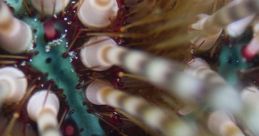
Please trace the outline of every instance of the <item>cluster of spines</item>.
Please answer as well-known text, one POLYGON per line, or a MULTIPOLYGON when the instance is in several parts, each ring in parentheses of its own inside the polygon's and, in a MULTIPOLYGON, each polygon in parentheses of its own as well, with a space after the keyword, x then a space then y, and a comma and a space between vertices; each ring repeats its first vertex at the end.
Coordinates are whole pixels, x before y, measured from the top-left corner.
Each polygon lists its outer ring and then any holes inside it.
MULTIPOLYGON (((242 115, 244 109, 243 105, 238 105, 241 103, 238 92, 225 84, 223 80, 211 70, 207 66, 199 70, 191 68, 185 68, 180 64, 159 58, 151 57, 145 53, 138 51, 133 51, 122 47, 118 47, 115 42, 108 42, 104 43, 97 40, 97 43, 85 46, 81 52, 81 59, 85 66, 93 70, 104 70, 113 65, 120 66, 133 73, 141 75, 147 80, 154 84, 167 90, 174 95, 176 95, 185 101, 196 101, 197 97, 192 98, 192 95, 198 96, 203 91, 207 89, 216 90, 201 82, 209 78, 210 80, 205 82, 210 84, 208 85, 220 84, 220 87, 223 91, 213 95, 208 94, 208 96, 212 98, 212 102, 215 102, 214 108, 221 110, 225 110, 243 119, 253 131, 257 134, 257 129, 252 122, 246 121, 246 117, 242 115), (226 100, 226 96, 222 97, 224 94, 232 96, 233 101, 226 106, 216 103, 220 100, 226 100), (231 109, 233 102, 236 109, 231 109), (209 73, 213 78, 206 77, 209 73), (206 75, 202 75, 204 71, 206 75), (187 83, 191 86, 186 86, 187 83), (91 53, 88 51, 94 51, 91 53), (194 71, 195 75, 192 75, 194 71)), ((249 0, 247 1, 235 1, 220 10, 210 17, 202 18, 198 24, 194 25, 194 28, 200 29, 200 31, 205 33, 208 37, 215 34, 221 33, 221 29, 225 29, 226 26, 236 21, 252 14, 256 14, 258 10, 258 2, 254 0, 249 0), (239 13, 240 9, 247 12, 239 13), (231 16, 229 17, 225 18, 225 14, 231 16), (233 10, 236 16, 232 16, 233 10)), ((87 26, 93 27, 89 21, 94 21, 94 24, 102 24, 96 27, 105 27, 111 22, 105 17, 116 16, 116 2, 114 1, 97 0, 96 3, 101 5, 91 5, 99 8, 93 8, 93 10, 97 9, 97 20, 93 19, 89 16, 88 12, 79 14, 85 17, 79 17, 82 22, 87 26)), ((110 100, 109 95, 94 96, 99 99, 108 99, 110 100)), ((80 10, 83 10, 85 5, 89 6, 90 3, 85 2, 81 5, 80 10)), ((253 115, 258 112, 251 110, 251 116, 257 119, 253 115)), ((223 129, 221 134, 224 135, 228 131, 223 129)), ((106 100, 107 104, 116 108, 116 104, 114 106, 106 100)), ((171 135, 176 133, 166 132, 165 135, 171 135)), ((123 110, 132 110, 137 107, 132 107, 123 110)), ((213 40, 207 44, 212 45, 215 40, 213 40)), ((41 8, 40 12, 46 12, 41 8)), ((121 110, 126 107, 120 106, 121 110)), ((1 41, 7 43, 10 41, 1 41)), ((218 115, 222 117, 226 115, 218 115)), ((144 115, 141 119, 145 119, 144 115)), ((28 46, 28 43, 23 46, 28 46)), ((45 131, 41 133, 44 135, 45 131)), ((50 9, 56 9, 54 7, 50 9)), ((55 10, 51 11, 55 13, 55 10)), ((27 40, 31 42, 31 39, 27 40)), ((16 46, 15 42, 13 46, 16 46)), ((90 96, 86 94, 88 98, 90 96)), ((133 113, 129 112, 127 113, 131 114, 133 113)), ((147 125, 151 125, 148 122, 147 125)), ((117 99, 115 99, 115 104, 117 99)))

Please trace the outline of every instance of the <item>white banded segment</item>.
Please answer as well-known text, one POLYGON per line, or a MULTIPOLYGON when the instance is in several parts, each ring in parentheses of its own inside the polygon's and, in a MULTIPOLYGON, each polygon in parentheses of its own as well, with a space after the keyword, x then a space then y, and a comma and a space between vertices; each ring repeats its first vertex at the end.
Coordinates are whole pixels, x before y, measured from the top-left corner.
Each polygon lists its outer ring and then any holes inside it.
POLYGON ((237 90, 236 90, 232 87, 228 85, 225 81, 217 72, 213 71, 205 61, 199 58, 195 58, 189 62, 189 64, 191 68, 190 73, 194 75, 196 77, 204 81, 206 85, 208 92, 206 92, 206 95, 210 98, 209 101, 213 106, 215 108, 234 113, 239 113, 242 108, 241 99, 239 94, 237 90))
POLYGON ((113 65, 120 66, 133 73, 138 74, 144 77, 152 83, 158 86, 166 89, 170 91, 176 95, 181 97, 184 99, 187 98, 193 99, 196 95, 200 94, 202 84, 200 80, 198 80, 188 72, 184 71, 184 66, 176 62, 169 61, 161 58, 155 58, 143 52, 134 50, 129 50, 123 47, 118 46, 111 38, 107 37, 103 38, 104 37, 94 37, 89 40, 92 44, 83 47, 80 52, 81 60, 86 67, 95 70, 103 70, 107 69, 113 65), (183 96, 183 91, 186 96, 182 97, 183 96), (189 84, 187 87, 185 83, 189 84))
POLYGON ((57 118, 57 116, 59 111, 59 107, 60 105, 58 97, 53 93, 51 91, 45 90, 39 90, 41 91, 37 92, 31 96, 28 102, 27 107, 27 112, 31 120, 37 122, 38 129, 41 136, 61 136, 61 132, 60 134, 57 118))
MULTIPOLYGON (((157 86, 165 89, 176 95, 182 99, 187 100, 195 99, 195 98, 202 90, 202 85, 201 81, 193 76, 188 72, 184 71, 184 66, 176 62, 167 60, 162 58, 158 58, 151 56, 150 55, 140 51, 128 50, 125 52, 121 52, 121 53, 117 55, 120 56, 120 64, 118 65, 135 74, 141 75, 141 76, 145 77, 148 81, 157 86), (188 83, 188 86, 186 86, 186 83, 188 83), (134 56, 136 57, 131 57, 134 56)), ((108 53, 113 51, 106 51, 108 57, 108 53)), ((111 48, 108 50, 112 50, 116 48, 111 48)), ((111 61, 112 63, 112 59, 106 58, 111 61)))
POLYGON ((0 24, 0 42, 1 48, 11 53, 21 53, 26 51, 30 49, 32 49, 33 43, 33 36, 32 31, 29 25, 28 25, 22 21, 14 17, 13 16, 9 8, 4 3, 0 3, 2 4, 0 10, 0 19, 1 17, 0 24))
POLYGON ((195 135, 195 131, 188 125, 181 121, 177 118, 167 114, 163 109, 157 107, 150 104, 145 100, 142 98, 130 95, 123 92, 123 91, 112 88, 109 83, 105 82, 106 81, 95 80, 88 86, 85 93, 88 100, 94 104, 99 105, 108 105, 115 108, 118 108, 135 117, 142 121, 149 126, 155 129, 159 130, 164 134, 170 136, 179 136, 186 135, 193 136, 195 135), (182 130, 181 134, 178 130, 182 130))
POLYGON ((34 8, 39 12, 42 14, 50 16, 61 12, 62 11, 66 8, 69 2, 69 0, 31 0, 31 3, 34 8))
POLYGON ((210 67, 206 62, 206 61, 200 58, 194 58, 188 63, 192 69, 190 72, 195 76, 201 79, 206 82, 206 84, 209 88, 209 92, 205 92, 208 97, 208 102, 213 106, 211 107, 215 110, 221 110, 219 111, 215 111, 211 113, 208 119, 208 127, 214 134, 224 136, 244 136, 244 133, 242 131, 231 116, 231 114, 239 115, 240 115, 243 105, 241 104, 241 100, 238 91, 227 85, 225 81, 217 72, 213 71, 210 67))
POLYGON ((2 67, 4 68, 0 68, 0 88, 1 92, 0 93, 0 104, 5 103, 3 102, 12 103, 18 103, 24 96, 26 92, 28 84, 27 81, 26 77, 22 71, 16 68, 12 67, 2 67))
POLYGON ((226 84, 225 80, 219 75, 218 74, 217 72, 213 71, 207 63, 207 62, 200 58, 195 58, 191 60, 188 64, 192 69, 191 72, 194 76, 203 80, 210 84, 212 86, 225 86, 226 84))
POLYGON ((208 121, 209 127, 211 131, 220 135, 226 136, 230 133, 235 136, 242 136, 244 135, 238 127, 233 119, 229 118, 225 112, 231 113, 243 119, 243 121, 247 123, 249 129, 251 129, 254 133, 258 135, 259 133, 257 130, 259 130, 257 123, 259 120, 258 116, 259 112, 259 92, 257 88, 253 87, 249 87, 244 89, 240 97, 239 91, 227 85, 222 77, 215 72, 209 68, 208 64, 203 60, 199 58, 195 58, 188 64, 195 69, 192 70, 193 74, 199 77, 204 79, 204 81, 207 81, 207 85, 212 87, 208 91, 209 99, 210 103, 212 104, 214 109, 219 109, 223 111, 218 111, 211 114, 208 121))
POLYGON ((80 6, 77 14, 81 22, 86 26, 91 27, 95 27, 100 28, 109 26, 116 17, 119 9, 118 5, 116 0, 83 0, 81 6, 80 6))
POLYGON ((234 0, 228 4, 224 7, 206 19, 202 24, 203 32, 210 34, 214 34, 220 29, 224 28, 228 25, 234 22, 249 16, 258 12, 259 10, 259 2, 256 0, 234 0))

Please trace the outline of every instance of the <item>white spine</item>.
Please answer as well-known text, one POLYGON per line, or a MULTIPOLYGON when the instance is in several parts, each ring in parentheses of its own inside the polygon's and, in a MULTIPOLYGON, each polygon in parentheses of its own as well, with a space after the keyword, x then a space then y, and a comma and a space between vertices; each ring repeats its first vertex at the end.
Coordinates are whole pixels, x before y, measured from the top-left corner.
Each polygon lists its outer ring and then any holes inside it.
POLYGON ((163 133, 168 136, 184 136, 184 135, 192 136, 196 135, 194 129, 183 122, 177 118, 172 118, 172 116, 167 114, 166 114, 165 110, 159 108, 159 107, 149 104, 145 99, 127 94, 122 91, 112 88, 110 84, 104 81, 96 80, 95 80, 87 87, 86 92, 86 96, 90 102, 100 105, 107 105, 112 106, 112 107, 121 109, 131 115, 138 118, 151 127, 159 130, 163 133))
POLYGON ((223 84, 223 85, 225 84, 225 80, 219 75, 214 71, 213 71, 207 63, 207 62, 200 58, 195 58, 193 59, 188 63, 189 65, 192 69, 190 72, 195 76, 204 80, 205 80, 211 84, 223 84))
POLYGON ((237 90, 236 90, 230 86, 228 86, 224 79, 216 72, 211 69, 210 68, 206 62, 199 58, 194 58, 189 64, 193 69, 189 71, 193 74, 193 75, 205 81, 210 90, 210 92, 208 92, 210 99, 209 99, 212 105, 216 108, 230 112, 236 113, 241 111, 242 106, 240 96, 237 90))

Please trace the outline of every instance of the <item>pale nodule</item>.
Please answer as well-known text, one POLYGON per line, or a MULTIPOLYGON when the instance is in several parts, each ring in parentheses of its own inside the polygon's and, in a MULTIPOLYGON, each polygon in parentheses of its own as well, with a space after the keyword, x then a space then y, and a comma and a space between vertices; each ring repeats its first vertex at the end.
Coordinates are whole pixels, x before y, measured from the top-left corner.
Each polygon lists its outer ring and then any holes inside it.
POLYGON ((115 18, 116 18, 119 8, 116 0, 83 0, 83 1, 79 9, 77 14, 79 18, 79 19, 84 25, 88 27, 103 28, 108 26, 111 25, 115 18))
POLYGON ((24 96, 26 92, 28 83, 27 84, 27 80, 25 77, 24 73, 18 69, 13 67, 4 67, 0 69, 0 84, 1 94, 0 96, 1 102, 10 103, 16 103, 20 101, 24 96))
POLYGON ((1 9, 0 10, 0 19, 1 17, 0 24, 0 42, 1 48, 5 50, 10 53, 16 54, 17 53, 22 53, 32 48, 33 44, 33 34, 31 29, 29 25, 28 25, 24 22, 14 17, 11 12, 7 5, 3 4, 1 9))
POLYGON ((40 135, 43 136, 49 136, 49 132, 50 133, 53 135, 51 136, 59 136, 61 135, 58 129, 59 127, 58 128, 57 113, 58 115, 60 105, 58 97, 53 93, 51 91, 45 90, 41 90, 31 96, 28 102, 27 107, 27 112, 31 120, 36 121, 40 132, 40 135))
POLYGON ((42 14, 49 16, 51 16, 55 14, 59 13, 66 8, 69 2, 69 0, 31 0, 32 5, 36 10, 42 14))

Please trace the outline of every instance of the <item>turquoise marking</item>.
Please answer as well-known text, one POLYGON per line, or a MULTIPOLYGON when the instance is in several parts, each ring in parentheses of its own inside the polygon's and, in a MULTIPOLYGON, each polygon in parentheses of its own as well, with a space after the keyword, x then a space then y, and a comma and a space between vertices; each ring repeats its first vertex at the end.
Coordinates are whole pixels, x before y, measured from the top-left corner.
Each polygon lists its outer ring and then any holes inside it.
POLYGON ((83 105, 84 95, 82 90, 76 90, 75 88, 79 80, 76 73, 74 71, 69 58, 66 59, 61 56, 66 50, 66 40, 64 36, 57 40, 59 42, 53 43, 49 52, 46 51, 46 46, 47 44, 44 40, 44 33, 43 26, 39 20, 33 19, 24 19, 31 27, 33 29, 37 30, 36 34, 36 48, 35 50, 39 51, 39 54, 33 58, 30 64, 36 69, 44 73, 48 73, 48 80, 52 80, 55 81, 56 85, 64 90, 64 93, 67 98, 67 102, 70 108, 74 110, 74 113, 71 115, 77 124, 79 128, 84 128, 84 130, 81 134, 84 136, 99 135, 105 135, 100 125, 98 119, 94 115, 87 113, 87 106, 83 105), (47 64, 44 61, 49 58, 52 59, 51 63, 47 64))
POLYGON ((7 4, 13 8, 14 10, 14 14, 19 16, 20 15, 23 13, 24 13, 25 8, 24 10, 23 5, 23 0, 5 0, 7 4))
POLYGON ((242 56, 242 49, 250 40, 249 36, 250 37, 252 37, 248 34, 244 34, 244 36, 240 39, 233 42, 231 47, 225 44, 220 53, 219 60, 219 72, 226 80, 226 81, 232 85, 238 85, 239 80, 238 75, 238 71, 245 69, 246 69, 250 66, 242 56))

